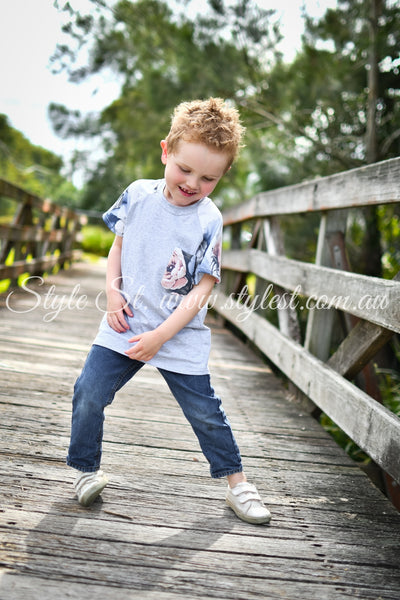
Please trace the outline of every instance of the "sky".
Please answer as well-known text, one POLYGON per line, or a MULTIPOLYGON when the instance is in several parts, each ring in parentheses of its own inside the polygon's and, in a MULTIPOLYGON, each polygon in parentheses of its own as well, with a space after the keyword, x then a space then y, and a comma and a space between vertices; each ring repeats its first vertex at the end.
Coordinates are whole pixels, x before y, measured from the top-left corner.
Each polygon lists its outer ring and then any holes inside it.
MULTIPOLYGON (((54 0, 0 0, 0 112, 7 115, 12 126, 20 131, 34 144, 42 146, 61 156, 67 162, 74 149, 82 149, 87 142, 67 140, 62 140, 53 133, 47 113, 49 102, 64 104, 71 109, 88 110, 95 111, 100 110, 118 97, 119 86, 109 73, 107 79, 93 80, 78 85, 68 82, 66 74, 51 74, 49 60, 59 42, 63 40, 61 27, 66 18, 53 5, 54 0)), ((299 47, 302 30, 301 8, 304 4, 308 13, 315 17, 321 16, 327 8, 336 6, 336 0, 256 0, 261 7, 275 9, 281 21, 281 31, 284 36, 282 50, 288 59, 292 58, 299 47)), ((89 0, 75 0, 74 6, 90 6, 89 0)), ((194 4, 198 7, 204 0, 198 0, 194 4)))

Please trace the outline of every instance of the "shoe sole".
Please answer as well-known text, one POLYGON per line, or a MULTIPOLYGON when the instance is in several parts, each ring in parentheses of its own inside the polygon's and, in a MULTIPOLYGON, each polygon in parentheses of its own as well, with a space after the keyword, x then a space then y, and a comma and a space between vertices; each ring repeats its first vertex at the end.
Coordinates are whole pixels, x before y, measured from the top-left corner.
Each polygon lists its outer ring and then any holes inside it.
POLYGON ((78 500, 82 506, 87 507, 91 505, 97 498, 101 493, 106 486, 109 480, 103 480, 96 485, 90 486, 88 490, 82 494, 82 495, 78 500))
POLYGON ((234 512, 240 519, 246 522, 253 524, 262 524, 269 523, 271 519, 271 515, 269 514, 268 516, 264 517, 252 517, 241 511, 235 506, 232 504, 228 498, 226 498, 226 503, 234 512))

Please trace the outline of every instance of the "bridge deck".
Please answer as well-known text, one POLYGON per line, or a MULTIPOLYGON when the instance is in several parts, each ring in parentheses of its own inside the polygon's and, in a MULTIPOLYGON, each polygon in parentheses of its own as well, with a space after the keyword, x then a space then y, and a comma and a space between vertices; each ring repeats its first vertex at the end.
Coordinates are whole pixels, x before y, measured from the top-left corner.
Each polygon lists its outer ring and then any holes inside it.
POLYGON ((214 386, 222 396, 240 446, 249 478, 255 482, 274 516, 269 526, 255 526, 240 522, 224 503, 225 482, 210 479, 207 465, 190 430, 157 371, 147 366, 123 389, 107 412, 103 466, 112 480, 100 499, 89 510, 78 506, 72 495, 73 474, 63 465, 69 431, 71 390, 101 316, 93 301, 103 287, 104 265, 78 265, 37 287, 35 292, 14 294, 0 311, 0 478, 0 597, 4 600, 69 598, 142 599, 173 600, 181 598, 331 600, 351 598, 399 600, 400 594, 400 515, 316 422, 287 400, 280 382, 262 362, 218 323, 213 321, 213 346, 210 364, 214 386), (50 319, 64 293, 66 303, 57 318, 50 319))

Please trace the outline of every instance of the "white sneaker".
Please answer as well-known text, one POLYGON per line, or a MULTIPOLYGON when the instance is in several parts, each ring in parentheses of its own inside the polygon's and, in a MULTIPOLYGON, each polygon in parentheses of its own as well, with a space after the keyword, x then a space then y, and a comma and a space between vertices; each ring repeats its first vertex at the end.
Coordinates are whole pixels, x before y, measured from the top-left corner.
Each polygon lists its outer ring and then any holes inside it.
POLYGON ((102 471, 99 470, 95 472, 81 472, 77 477, 74 483, 74 486, 78 500, 81 505, 86 507, 91 505, 100 494, 109 481, 102 471))
POLYGON ((242 482, 231 488, 228 486, 226 497, 226 504, 235 512, 238 517, 244 521, 255 524, 267 523, 271 520, 271 515, 269 511, 265 506, 255 486, 247 482, 242 482))

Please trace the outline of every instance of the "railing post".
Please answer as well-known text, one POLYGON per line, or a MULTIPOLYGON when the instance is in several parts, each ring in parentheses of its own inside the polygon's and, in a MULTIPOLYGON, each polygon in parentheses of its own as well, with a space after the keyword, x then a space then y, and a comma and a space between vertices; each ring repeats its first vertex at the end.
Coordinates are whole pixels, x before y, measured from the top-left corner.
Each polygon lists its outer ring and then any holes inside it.
MULTIPOLYGON (((33 226, 33 216, 32 205, 29 199, 22 199, 20 204, 14 216, 13 225, 16 225, 20 227, 25 226, 33 226)), ((21 260, 26 260, 32 243, 19 241, 14 244, 14 262, 21 260), (25 250, 22 249, 25 243, 25 250)), ((18 276, 11 279, 11 286, 18 286, 18 276)))
POLYGON ((29 193, 22 189, 0 178, 0 194, 17 202, 17 208, 11 224, 0 224, 0 235, 1 239, 0 254, 0 276, 2 280, 10 280, 12 286, 17 285, 20 275, 26 273, 39 276, 48 271, 54 269, 57 265, 61 268, 72 259, 74 243, 80 228, 82 218, 74 211, 67 207, 63 207, 29 193))
MULTIPOLYGON (((264 234, 268 253, 273 256, 279 255, 284 256, 286 255, 284 244, 284 238, 278 217, 270 217, 264 220, 264 234)), ((300 327, 297 315, 296 310, 284 302, 284 306, 278 309, 278 319, 280 331, 289 337, 300 343, 301 339, 300 327)), ((275 294, 282 298, 286 291, 280 286, 274 285, 275 294)))
MULTIPOLYGON (((229 232, 230 236, 229 249, 234 250, 241 250, 241 241, 242 223, 236 223, 231 226, 229 232)), ((234 272, 225 271, 223 274, 223 283, 222 287, 227 295, 237 292, 238 283, 237 282, 237 274, 234 272)))
MULTIPOLYGON (((306 350, 310 352, 315 356, 325 362, 329 357, 334 323, 336 312, 334 308, 328 308, 324 309, 311 309, 308 318, 304 345, 306 350)), ((327 213, 323 213, 321 217, 317 246, 315 264, 319 266, 325 266, 332 267, 332 260, 328 242, 329 236, 336 232, 346 232, 347 214, 345 210, 337 210, 327 213)))

